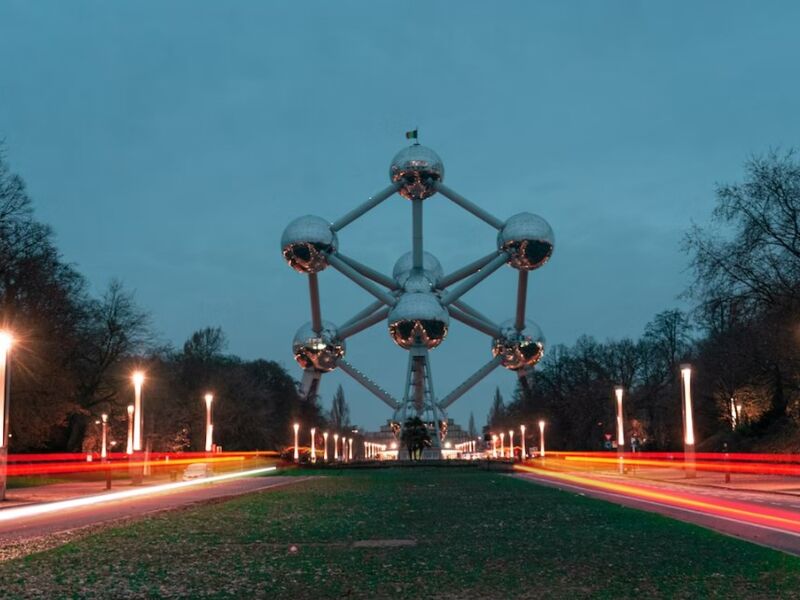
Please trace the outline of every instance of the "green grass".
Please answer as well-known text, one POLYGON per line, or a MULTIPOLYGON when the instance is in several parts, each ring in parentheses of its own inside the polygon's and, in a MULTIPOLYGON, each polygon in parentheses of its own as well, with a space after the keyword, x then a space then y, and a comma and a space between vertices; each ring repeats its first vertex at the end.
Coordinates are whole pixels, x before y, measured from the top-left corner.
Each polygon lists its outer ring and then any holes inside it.
POLYGON ((800 598, 800 559, 669 519, 538 486, 505 475, 469 469, 416 469, 369 471, 335 471, 324 477, 220 503, 156 516, 129 526, 107 530, 49 551, 0 564, 0 596, 56 598, 196 597, 219 598, 570 598, 800 598), (353 548, 354 540, 413 539, 416 548, 353 548))
POLYGON ((59 478, 39 476, 13 476, 7 478, 7 489, 16 489, 33 487, 52 484, 69 482, 71 480, 64 478, 59 478))

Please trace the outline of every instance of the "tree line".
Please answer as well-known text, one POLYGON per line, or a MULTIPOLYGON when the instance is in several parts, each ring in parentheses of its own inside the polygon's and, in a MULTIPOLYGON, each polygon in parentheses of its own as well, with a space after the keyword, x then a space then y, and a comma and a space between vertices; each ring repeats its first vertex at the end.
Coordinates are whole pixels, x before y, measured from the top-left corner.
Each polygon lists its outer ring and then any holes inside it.
POLYGON ((614 386, 624 387, 627 438, 636 435, 648 449, 669 450, 682 448, 682 420, 680 404, 679 367, 682 362, 692 363, 696 434, 701 449, 720 450, 727 443, 729 448, 792 451, 800 449, 800 188, 800 165, 794 152, 773 151, 747 160, 741 182, 718 185, 711 223, 706 227, 693 226, 685 235, 683 246, 695 279, 683 295, 693 307, 688 312, 675 309, 659 313, 649 322, 640 338, 602 341, 583 335, 574 344, 553 346, 533 373, 522 379, 508 405, 497 390, 491 405, 487 428, 497 431, 544 418, 548 423, 548 444, 555 449, 600 449, 615 431, 614 386))
POLYGON ((15 341, 11 355, 10 451, 96 451, 100 432, 96 423, 104 412, 109 415, 112 439, 124 450, 127 433, 127 406, 133 399, 132 372, 139 369, 147 374, 144 386, 144 435, 154 450, 201 450, 204 442, 205 413, 204 394, 213 393, 214 440, 228 450, 280 448, 291 443, 291 424, 294 420, 321 427, 328 422, 316 399, 302 399, 293 378, 277 363, 267 360, 245 360, 226 352, 226 339, 221 329, 214 327, 198 328, 179 349, 159 341, 147 312, 137 305, 133 293, 114 279, 100 296, 91 295, 87 281, 58 251, 52 229, 35 218, 32 202, 22 178, 10 169, 4 148, 0 147, 0 327, 13 332, 15 341))

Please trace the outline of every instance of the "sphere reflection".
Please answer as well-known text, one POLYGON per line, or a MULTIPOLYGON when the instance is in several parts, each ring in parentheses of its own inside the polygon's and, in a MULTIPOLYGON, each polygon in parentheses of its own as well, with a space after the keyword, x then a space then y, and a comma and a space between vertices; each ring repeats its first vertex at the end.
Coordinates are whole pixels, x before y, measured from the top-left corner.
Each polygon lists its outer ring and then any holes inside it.
POLYGON ((449 314, 434 294, 423 292, 403 293, 390 312, 388 317, 390 334, 396 343, 400 346, 407 349, 416 343, 420 343, 430 349, 436 347, 443 341, 447 334, 449 323, 449 314))
POLYGON ((507 320, 500 325, 501 335, 492 342, 492 355, 502 357, 502 366, 513 371, 533 366, 540 361, 544 353, 544 337, 538 325, 531 321, 525 321, 525 327, 520 331, 516 331, 514 320, 507 320))
POLYGON ((401 188, 397 191, 404 197, 410 199, 425 199, 436 193, 433 183, 442 181, 444 176, 444 166, 439 156, 432 150, 424 146, 416 144, 403 149, 394 156, 390 168, 390 177, 392 182, 401 183, 401 188))
POLYGON ((299 328, 294 337, 293 344, 293 352, 296 360, 303 369, 313 369, 323 372, 327 372, 336 368, 336 362, 345 355, 345 341, 340 340, 337 328, 331 323, 323 320, 321 332, 314 332, 310 323, 305 324, 299 328))
POLYGON ((328 222, 317 216, 306 215, 293 220, 284 230, 281 240, 281 245, 284 258, 291 267, 300 273, 316 273, 326 268, 328 264, 327 253, 337 251, 338 241, 336 234, 332 231, 328 222))
POLYGON ((544 265, 551 257, 554 247, 554 235, 550 226, 542 217, 529 213, 520 213, 509 218, 498 235, 497 245, 498 249, 509 252, 510 256, 508 264, 513 267, 520 270, 534 270, 544 265))

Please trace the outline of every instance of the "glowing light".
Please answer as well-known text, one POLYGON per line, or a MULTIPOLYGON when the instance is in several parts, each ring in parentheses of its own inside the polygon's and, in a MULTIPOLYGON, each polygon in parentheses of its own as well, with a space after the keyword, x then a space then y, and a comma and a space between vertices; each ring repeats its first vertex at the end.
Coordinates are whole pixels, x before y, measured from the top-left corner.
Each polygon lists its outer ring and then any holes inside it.
POLYGON ((127 405, 128 423, 128 427, 127 442, 126 453, 130 456, 133 452, 133 425, 134 405, 127 405))
POLYGON ((145 377, 143 372, 137 371, 133 373, 132 378, 135 393, 134 404, 133 435, 133 451, 141 451, 142 447, 141 441, 143 424, 142 405, 142 388, 145 377))
POLYGON ((8 352, 11 348, 14 341, 13 336, 9 331, 2 330, 0 333, 0 352, 4 353, 8 352))
POLYGON ((61 511, 68 509, 128 499, 211 483, 260 474, 277 470, 275 466, 196 479, 189 481, 155 485, 99 495, 46 503, 5 509, 0 512, 0 522, 61 511))
POLYGON ((624 450, 625 442, 623 419, 622 400, 623 402, 623 388, 620 386, 615 387, 615 392, 617 408, 617 441, 618 449, 620 452, 624 450))
POLYGON ((294 452, 293 457, 295 462, 299 462, 299 443, 298 439, 299 427, 299 423, 293 423, 294 437, 294 452))
POLYGON ((514 430, 509 430, 509 457, 513 461, 515 457, 514 454, 514 447, 513 440, 514 430))
POLYGON ((329 434, 327 431, 323 433, 324 445, 324 455, 323 460, 328 463, 328 440, 329 434))
POLYGON ((311 455, 310 459, 312 463, 316 463, 316 459, 315 438, 316 428, 312 427, 310 430, 311 438, 311 455))
POLYGON ((520 425, 521 437, 521 459, 524 461, 526 457, 525 440, 525 435, 526 427, 523 423, 523 425, 520 425))
POLYGON ((544 437, 545 421, 540 419, 538 423, 540 431, 540 455, 543 459, 545 456, 545 441, 544 437))
POLYGON ((691 372, 692 370, 690 365, 681 365, 681 373, 683 385, 684 407, 685 444, 692 447, 695 443, 693 423, 691 387, 691 372))
POLYGON ((206 429, 205 452, 211 452, 213 448, 213 426, 211 416, 211 409, 214 396, 210 393, 206 393, 204 397, 206 408, 206 429))
POLYGON ((339 439, 339 434, 335 432, 334 437, 334 461, 338 461, 339 459, 338 451, 339 449, 339 445, 338 441, 339 439))

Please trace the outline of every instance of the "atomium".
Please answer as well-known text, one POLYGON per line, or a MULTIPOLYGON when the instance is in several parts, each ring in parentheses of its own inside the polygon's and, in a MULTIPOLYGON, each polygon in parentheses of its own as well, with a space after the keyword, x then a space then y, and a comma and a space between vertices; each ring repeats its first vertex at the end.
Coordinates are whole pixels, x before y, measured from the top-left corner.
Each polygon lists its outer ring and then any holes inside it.
POLYGON ((522 377, 540 361, 544 353, 544 338, 538 326, 525 318, 528 274, 549 262, 554 248, 554 232, 543 218, 524 211, 503 221, 443 184, 444 168, 441 158, 431 149, 415 143, 397 153, 390 166, 390 185, 332 223, 315 216, 303 216, 289 223, 281 239, 281 250, 288 265, 308 278, 312 320, 299 329, 292 344, 295 358, 304 371, 301 393, 314 395, 322 375, 337 368, 358 382, 393 410, 392 423, 405 423, 408 416, 419 416, 429 427, 436 452, 447 434, 447 409, 500 365, 522 377), (341 230, 397 193, 411 201, 412 222, 411 249, 396 261, 391 277, 352 258, 340 251, 338 236, 341 230), (423 201, 436 194, 470 213, 497 231, 496 250, 447 273, 435 256, 424 251, 423 226, 423 201), (432 383, 430 351, 442 345, 454 320, 491 337, 491 359, 446 395, 437 396, 432 383), (385 324, 394 343, 408 352, 408 369, 401 396, 394 396, 345 359, 345 340, 379 323, 385 324), (499 324, 465 302, 462 296, 507 264, 517 271, 518 284, 515 317, 499 324), (320 272, 330 267, 351 280, 371 297, 371 302, 339 326, 322 320, 319 295, 320 272))
POLYGON ((281 246, 284 258, 290 266, 298 272, 307 273, 316 273, 325 269, 328 265, 327 254, 337 249, 338 243, 337 236, 331 229, 330 224, 320 217, 306 215, 293 220, 284 230, 281 240, 281 246))
POLYGON ((537 364, 543 356, 545 341, 539 326, 527 319, 523 329, 517 330, 514 320, 507 320, 500 325, 500 335, 492 341, 492 352, 495 357, 501 357, 501 365, 507 369, 514 371, 530 368, 537 364))
POLYGON ((554 247, 554 235, 550 226, 542 217, 529 213, 520 213, 509 218, 502 229, 498 234, 498 248, 509 253, 509 263, 513 268, 530 271, 543 266, 551 257, 554 247))
POLYGON ((328 372, 336 368, 338 360, 344 357, 346 348, 344 341, 340 339, 337 328, 331 323, 323 320, 321 329, 318 333, 314 331, 310 322, 301 326, 295 334, 292 346, 295 359, 303 369, 313 369, 320 372, 328 372))
POLYGON ((390 180, 402 186, 397 190, 402 196, 408 199, 424 199, 436 194, 434 183, 444 180, 444 166, 440 158, 433 150, 417 144, 403 149, 393 158, 390 168, 390 180))

